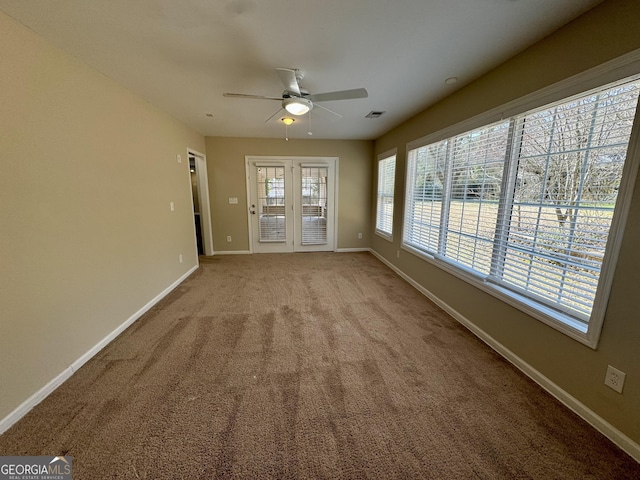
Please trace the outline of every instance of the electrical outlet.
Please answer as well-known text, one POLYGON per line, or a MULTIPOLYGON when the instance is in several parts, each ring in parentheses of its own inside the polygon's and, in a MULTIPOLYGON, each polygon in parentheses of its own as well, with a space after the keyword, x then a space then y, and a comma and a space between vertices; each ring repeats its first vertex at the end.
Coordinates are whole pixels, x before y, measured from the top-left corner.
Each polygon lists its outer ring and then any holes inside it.
POLYGON ((227 236, 227 242, 230 243, 232 242, 232 238, 231 236, 227 236))
POLYGON ((361 233, 362 232, 358 233, 358 239, 362 239, 363 238, 363 234, 361 233))
POLYGON ((183 263, 183 256, 181 253, 179 256, 179 263, 183 263))
POLYGON ((400 257, 400 250, 397 250, 396 255, 399 260, 400 257))
POLYGON ((172 213, 175 209, 174 202, 170 202, 170 211, 172 211, 172 213))
POLYGON ((619 393, 622 393, 625 379, 626 375, 625 373, 615 368, 610 365, 608 365, 604 383, 606 385, 619 393))

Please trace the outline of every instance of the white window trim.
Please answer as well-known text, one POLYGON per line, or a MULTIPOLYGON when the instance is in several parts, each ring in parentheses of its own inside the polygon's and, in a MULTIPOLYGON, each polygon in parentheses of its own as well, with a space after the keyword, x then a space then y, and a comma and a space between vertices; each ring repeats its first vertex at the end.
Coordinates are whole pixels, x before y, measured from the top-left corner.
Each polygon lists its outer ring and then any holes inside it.
MULTIPOLYGON (((404 224, 402 230, 401 249, 412 254, 520 310, 543 323, 596 350, 600 337, 630 207, 634 188, 640 165, 640 107, 634 121, 613 218, 591 316, 586 331, 583 324, 574 321, 569 317, 516 293, 489 282, 472 272, 406 244, 404 224)), ((409 158, 410 151, 490 124, 602 86, 640 74, 640 49, 491 110, 407 143, 405 159, 409 158)), ((409 175, 405 174, 404 196, 408 190, 409 175)), ((406 216, 403 211, 403 223, 406 216)))
MULTIPOLYGON (((397 168, 397 148, 392 149, 382 153, 377 156, 376 171, 376 216, 374 220, 374 233, 378 236, 390 242, 393 242, 393 230, 394 232, 393 223, 395 220, 395 207, 396 203, 395 188, 394 189, 394 212, 392 215, 392 232, 390 233, 377 229, 377 217, 378 207, 377 203, 378 199, 378 185, 379 165, 382 160, 385 160, 391 157, 395 157, 395 164, 397 168)), ((394 174, 394 188, 395 186, 395 182, 397 178, 397 174, 394 174)))

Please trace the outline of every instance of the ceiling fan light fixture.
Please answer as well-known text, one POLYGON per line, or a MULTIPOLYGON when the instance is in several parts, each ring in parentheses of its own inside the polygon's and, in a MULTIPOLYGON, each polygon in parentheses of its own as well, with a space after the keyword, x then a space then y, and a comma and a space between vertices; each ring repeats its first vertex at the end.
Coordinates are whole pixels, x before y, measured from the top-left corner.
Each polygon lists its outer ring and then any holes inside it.
POLYGON ((307 99, 299 97, 292 97, 283 99, 283 106, 288 113, 299 116, 308 113, 312 109, 313 105, 311 101, 307 99))
POLYGON ((295 122, 295 119, 294 119, 290 117, 284 117, 280 120, 286 125, 289 126, 295 122))

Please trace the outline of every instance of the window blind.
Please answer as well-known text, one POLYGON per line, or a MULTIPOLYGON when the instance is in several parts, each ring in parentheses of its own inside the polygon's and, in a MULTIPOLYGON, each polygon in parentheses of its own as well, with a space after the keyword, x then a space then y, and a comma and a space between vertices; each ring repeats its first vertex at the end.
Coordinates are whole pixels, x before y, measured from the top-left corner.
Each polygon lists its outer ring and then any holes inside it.
POLYGON ((544 306, 587 325, 594 305, 638 101, 640 82, 635 80, 609 86, 434 143, 408 151, 403 244, 426 253, 477 277, 527 298, 527 305, 544 306))
POLYGON ((443 198, 449 143, 447 140, 412 150, 408 153, 407 178, 403 242, 408 245, 437 255, 440 242, 443 198))
POLYGON ((450 171, 446 198, 448 202, 446 224, 446 240, 440 253, 452 261, 484 274, 489 273, 504 167, 509 128, 509 122, 502 122, 455 137, 448 166, 450 171))
POLYGON ((638 99, 639 83, 632 83, 603 90, 515 118, 519 129, 519 148, 514 160, 517 164, 509 214, 501 220, 509 232, 496 248, 502 260, 494 280, 505 286, 527 294, 587 322, 593 305, 621 178, 638 99))
POLYGON ((393 230, 393 216, 394 194, 395 170, 396 156, 395 155, 382 159, 378 163, 377 209, 376 222, 376 230, 381 233, 391 237, 393 230))
POLYGON ((328 167, 303 167, 301 170, 301 177, 302 181, 301 190, 302 199, 301 220, 301 233, 302 237, 301 242, 304 245, 319 244, 327 244, 327 220, 326 216, 327 206, 327 187, 328 167))
POLYGON ((259 242, 282 242, 286 241, 285 182, 285 168, 281 166, 274 167, 259 167, 257 170, 257 188, 259 219, 259 242))

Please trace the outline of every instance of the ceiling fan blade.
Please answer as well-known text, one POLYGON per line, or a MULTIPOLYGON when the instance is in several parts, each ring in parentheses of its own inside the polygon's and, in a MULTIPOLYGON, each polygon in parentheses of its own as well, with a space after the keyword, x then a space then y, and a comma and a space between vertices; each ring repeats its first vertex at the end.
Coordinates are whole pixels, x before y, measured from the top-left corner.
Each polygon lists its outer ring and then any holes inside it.
POLYGON ((301 94, 300 89, 296 75, 296 71, 291 69, 283 68, 276 68, 276 71, 279 77, 287 92, 293 93, 298 96, 302 95, 301 94))
POLYGON ((265 119, 265 123, 267 123, 275 117, 280 115, 282 111, 283 113, 285 109, 281 108, 278 110, 266 120, 265 119))
POLYGON ((342 115, 339 114, 323 106, 318 104, 314 104, 313 112, 324 118, 331 120, 337 120, 343 118, 342 115))
POLYGON ((310 95, 305 97, 314 102, 318 102, 340 100, 356 99, 363 98, 367 98, 368 94, 367 90, 363 88, 347 90, 316 94, 310 95))
POLYGON ((247 94, 233 93, 223 93, 223 97, 233 98, 256 99, 273 100, 277 100, 282 101, 282 97, 273 97, 258 95, 247 94))

